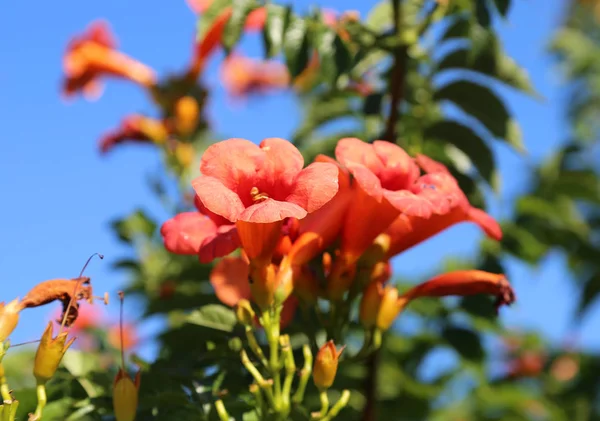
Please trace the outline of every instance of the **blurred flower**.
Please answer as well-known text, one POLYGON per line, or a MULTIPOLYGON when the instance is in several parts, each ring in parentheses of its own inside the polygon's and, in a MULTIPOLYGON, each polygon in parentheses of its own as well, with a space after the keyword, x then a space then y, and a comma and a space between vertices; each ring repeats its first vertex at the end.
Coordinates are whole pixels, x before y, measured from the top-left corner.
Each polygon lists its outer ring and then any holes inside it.
POLYGON ((18 298, 6 304, 3 302, 0 303, 0 348, 3 342, 7 339, 17 326, 19 319, 19 311, 23 308, 20 304, 18 298))
POLYGON ((259 146, 245 139, 230 139, 210 146, 203 155, 200 169, 201 175, 193 180, 192 184, 203 205, 212 212, 217 214, 236 224, 241 243, 249 258, 269 262, 281 234, 281 229, 284 218, 295 218, 300 219, 322 207, 335 195, 338 189, 337 178, 339 169, 328 163, 314 163, 303 169, 304 160, 296 147, 284 139, 271 138, 263 140, 259 146))
POLYGON ((542 373, 546 361, 546 357, 541 351, 526 350, 509 362, 508 376, 511 378, 525 378, 536 377, 542 373))
MULTIPOLYGON (((233 8, 230 6, 224 8, 214 20, 211 26, 205 33, 201 40, 196 43, 189 73, 192 78, 196 79, 204 69, 207 60, 214 51, 221 46, 224 31, 227 24, 233 13, 233 8)), ((264 26, 266 19, 266 9, 262 7, 252 11, 247 17, 244 28, 247 31, 260 31, 264 26)), ((200 11, 206 10, 212 1, 202 1, 197 3, 200 11)), ((192 8, 196 8, 192 4, 195 2, 188 2, 192 8)))
MULTIPOLYGON (((135 325, 124 323, 123 326, 123 351, 129 350, 137 346, 139 342, 139 338, 137 333, 137 329, 135 325)), ((108 342, 116 349, 121 350, 121 337, 119 325, 116 324, 109 327, 108 332, 108 342)))
POLYGON ((63 91, 66 96, 71 96, 81 90, 85 95, 92 98, 98 95, 101 90, 98 79, 104 76, 110 76, 124 78, 146 87, 153 86, 156 82, 156 75, 152 69, 136 60, 116 50, 116 43, 107 23, 103 21, 94 21, 83 34, 72 39, 68 45, 63 61, 65 80, 63 84, 63 91))
MULTIPOLYGON (((84 304, 79 307, 78 316, 74 323, 70 326, 69 331, 72 335, 77 336, 84 331, 98 327, 102 320, 102 313, 97 307, 88 304, 84 304)), ((60 312, 54 312, 52 319, 56 324, 60 325, 62 321, 60 312)))
POLYGON ((145 143, 162 144, 166 142, 169 136, 169 132, 167 126, 163 121, 137 114, 133 114, 124 118, 118 128, 104 135, 100 141, 100 149, 102 153, 107 153, 116 145, 130 142, 135 143, 145 143))
POLYGON ((320 61, 318 52, 314 51, 307 65, 304 69, 299 75, 294 78, 293 82, 293 86, 295 90, 301 93, 306 92, 313 88, 319 77, 320 61))
POLYGON ((338 351, 332 339, 321 347, 316 357, 313 370, 313 379, 317 388, 321 390, 325 390, 331 387, 334 381, 337 371, 340 356, 345 348, 343 347, 338 351))
POLYGON ((34 376, 39 384, 44 384, 53 377, 66 351, 75 341, 74 337, 67 341, 68 332, 60 332, 55 339, 53 336, 53 323, 49 322, 43 334, 39 345, 36 352, 33 370, 34 376))
POLYGON ((290 78, 286 66, 282 63, 271 61, 260 61, 239 55, 233 54, 224 60, 221 69, 221 79, 226 89, 231 95, 240 97, 256 93, 265 93, 271 90, 286 88, 289 84, 290 78))
POLYGON ((187 136, 193 133, 197 128, 200 111, 198 103, 195 98, 188 96, 184 96, 175 102, 174 117, 174 121, 175 131, 182 136, 187 136))
POLYGON ((574 356, 570 355, 564 355, 557 358, 552 364, 550 368, 550 372, 553 377, 557 380, 561 382, 567 382, 572 380, 579 372, 580 366, 578 360, 574 356))

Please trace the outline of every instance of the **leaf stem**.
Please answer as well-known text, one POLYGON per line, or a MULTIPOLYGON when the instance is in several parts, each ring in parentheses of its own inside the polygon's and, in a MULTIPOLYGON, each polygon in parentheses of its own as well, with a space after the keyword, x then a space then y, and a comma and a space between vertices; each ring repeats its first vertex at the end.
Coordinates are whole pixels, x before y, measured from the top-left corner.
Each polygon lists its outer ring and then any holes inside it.
POLYGON ((304 365, 300 373, 300 378, 299 382, 298 387, 291 401, 295 404, 299 404, 303 401, 306 388, 307 384, 312 372, 313 355, 310 347, 307 343, 303 347, 304 365))

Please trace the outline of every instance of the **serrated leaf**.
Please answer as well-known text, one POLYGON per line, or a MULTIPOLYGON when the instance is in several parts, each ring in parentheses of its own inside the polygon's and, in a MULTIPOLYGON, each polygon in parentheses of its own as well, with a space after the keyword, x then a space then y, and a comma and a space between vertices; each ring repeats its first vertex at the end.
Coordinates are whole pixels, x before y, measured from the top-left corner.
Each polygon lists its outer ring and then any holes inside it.
POLYGON ((265 24, 262 33, 266 57, 270 58, 277 55, 280 51, 283 44, 284 34, 292 12, 290 7, 284 7, 277 5, 269 4, 265 6, 267 9, 267 14, 265 24))
POLYGON ((441 121, 426 129, 424 133, 424 138, 440 139, 453 145, 467 155, 480 174, 491 186, 494 182, 495 166, 493 154, 488 144, 470 128, 455 121, 445 120, 447 121, 441 121))
POLYGON ((445 70, 467 70, 480 73, 484 75, 492 77, 516 89, 534 96, 538 95, 533 87, 527 71, 519 66, 513 59, 504 53, 498 41, 495 37, 489 37, 478 42, 478 48, 458 48, 443 57, 436 67, 437 72, 441 72, 445 70))
POLYGON ((206 11, 200 15, 197 26, 197 39, 204 39, 207 32, 212 26, 214 22, 221 14, 227 7, 231 7, 233 3, 233 0, 214 0, 210 5, 206 11))
POLYGON ((239 40, 243 32, 245 23, 247 18, 250 13, 256 6, 255 0, 232 0, 232 14, 225 27, 222 43, 226 51, 230 52, 239 40))
POLYGON ((460 108, 466 113, 472 116, 481 122, 494 136, 505 140, 512 146, 519 151, 523 151, 523 146, 519 127, 511 118, 503 101, 489 88, 482 85, 466 81, 459 80, 445 85, 435 93, 434 98, 438 101, 450 101, 460 108))
POLYGON ((184 322, 226 332, 231 332, 236 324, 237 323, 235 314, 231 309, 219 304, 211 304, 203 306, 199 309, 195 310, 185 317, 184 322))
POLYGON ((286 62, 292 78, 298 76, 306 67, 309 61, 309 38, 307 24, 304 19, 293 16, 290 18, 290 22, 285 32, 283 43, 286 62))

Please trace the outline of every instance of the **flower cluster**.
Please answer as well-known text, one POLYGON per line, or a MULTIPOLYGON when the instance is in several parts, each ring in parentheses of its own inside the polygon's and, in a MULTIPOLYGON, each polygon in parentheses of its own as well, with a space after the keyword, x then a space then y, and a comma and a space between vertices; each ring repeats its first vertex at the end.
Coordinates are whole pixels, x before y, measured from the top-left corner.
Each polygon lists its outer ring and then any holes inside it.
POLYGON ((197 211, 182 213, 165 222, 161 230, 166 248, 173 253, 198 255, 202 263, 221 258, 213 270, 211 280, 219 298, 230 306, 250 296, 262 311, 281 305, 293 295, 305 306, 314 305, 320 297, 335 303, 352 301, 362 295, 359 319, 365 327, 385 331, 412 299, 456 295, 490 294, 497 297, 497 306, 513 303, 514 294, 504 275, 474 270, 458 271, 438 276, 404 293, 386 284, 391 274, 389 259, 459 222, 474 222, 491 238, 501 239, 501 230, 495 220, 481 210, 471 206, 455 179, 444 165, 422 155, 413 158, 397 145, 383 141, 367 143, 355 138, 340 139, 335 150, 336 160, 320 155, 305 168, 302 154, 285 139, 269 138, 257 145, 245 139, 229 139, 210 146, 201 158, 200 173, 193 181, 197 211), (239 247, 240 253, 230 256, 239 247))

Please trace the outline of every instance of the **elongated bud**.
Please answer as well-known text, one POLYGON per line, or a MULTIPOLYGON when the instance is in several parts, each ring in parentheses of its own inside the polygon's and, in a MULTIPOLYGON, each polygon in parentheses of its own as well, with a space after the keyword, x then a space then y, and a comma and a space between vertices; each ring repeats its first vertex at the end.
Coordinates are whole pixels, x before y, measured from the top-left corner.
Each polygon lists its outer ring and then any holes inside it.
POLYGON ((183 136, 187 136, 194 132, 198 124, 199 110, 199 105, 195 98, 188 96, 184 96, 177 101, 175 105, 174 115, 175 121, 175 129, 177 133, 183 136))
POLYGON ((364 327, 369 328, 376 327, 383 331, 388 330, 395 319, 406 304, 407 300, 398 296, 398 291, 394 286, 383 287, 381 283, 376 281, 370 283, 364 291, 360 305, 359 318, 364 327))
POLYGON ((33 372, 38 384, 44 384, 53 377, 65 353, 75 340, 75 337, 67 341, 68 332, 61 332, 53 339, 53 322, 49 322, 43 334, 35 356, 34 367, 33 372))
POLYGON ((250 265, 250 277, 251 279, 250 288, 254 302, 263 310, 270 308, 275 302, 275 296, 278 284, 277 283, 275 268, 273 264, 269 264, 265 266, 251 262, 250 265))
POLYGON ((22 307, 21 306, 18 299, 16 299, 6 304, 4 302, 0 303, 0 344, 6 340, 14 330, 18 324, 19 318, 19 313, 22 307))
POLYGON ((331 387, 334 381, 337 371, 340 356, 342 353, 345 347, 343 347, 338 351, 333 341, 331 339, 321 347, 316 357, 313 369, 313 380, 318 389, 325 390, 331 387))
POLYGON ((255 313, 251 306, 250 302, 245 299, 241 299, 237 304, 235 308, 235 312, 237 320, 239 323, 245 326, 252 326, 254 322, 255 317, 255 313))
POLYGON ((121 360, 121 366, 115 378, 113 385, 113 405, 116 421, 134 421, 137 412, 138 402, 138 393, 140 384, 141 376, 140 372, 137 373, 134 381, 125 370, 124 344, 123 341, 123 309, 124 293, 120 290, 119 295, 121 303, 120 312, 121 360))
POLYGON ((437 276, 413 288, 403 295, 404 298, 411 300, 420 297, 437 297, 454 295, 461 296, 467 296, 481 294, 488 294, 496 297, 496 310, 503 305, 511 305, 516 299, 514 291, 506 278, 504 274, 496 274, 478 270, 460 270, 437 276))

